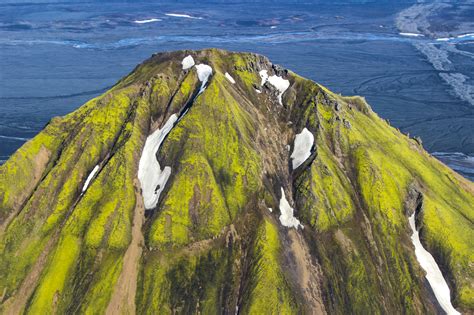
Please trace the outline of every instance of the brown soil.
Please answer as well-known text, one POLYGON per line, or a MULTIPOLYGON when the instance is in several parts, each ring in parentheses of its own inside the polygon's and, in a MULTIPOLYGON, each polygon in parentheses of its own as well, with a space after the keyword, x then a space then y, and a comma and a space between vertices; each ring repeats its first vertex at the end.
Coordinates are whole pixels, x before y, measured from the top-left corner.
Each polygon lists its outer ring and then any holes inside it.
POLYGON ((305 307, 312 314, 326 314, 326 312, 321 293, 320 282, 321 274, 322 274, 319 266, 313 262, 309 249, 301 233, 294 229, 290 229, 287 234, 291 251, 292 269, 292 276, 297 285, 300 289, 303 297, 306 303, 305 307))
POLYGON ((135 299, 136 293, 140 259, 141 258, 144 244, 144 238, 142 232, 142 228, 144 221, 144 210, 143 199, 140 193, 139 184, 137 180, 135 180, 136 194, 136 203, 133 220, 132 233, 132 240, 124 256, 123 266, 122 271, 116 284, 113 293, 106 311, 106 314, 135 314, 136 310, 135 299))

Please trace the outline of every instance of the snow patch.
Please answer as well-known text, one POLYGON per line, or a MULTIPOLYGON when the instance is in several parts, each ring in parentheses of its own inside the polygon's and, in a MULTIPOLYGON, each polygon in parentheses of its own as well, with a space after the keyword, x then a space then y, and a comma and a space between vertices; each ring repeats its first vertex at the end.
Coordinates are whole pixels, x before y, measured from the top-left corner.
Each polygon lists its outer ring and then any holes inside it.
POLYGON ((474 33, 466 33, 468 34, 458 35, 457 38, 459 38, 474 37, 474 33))
POLYGON ((146 140, 139 163, 138 175, 141 185, 145 208, 150 209, 154 208, 157 204, 161 193, 168 180, 171 173, 171 168, 167 166, 162 170, 156 156, 163 141, 173 127, 178 117, 176 114, 173 114, 162 128, 155 131, 146 140))
POLYGON ((232 84, 235 84, 236 82, 232 76, 227 72, 226 71, 225 76, 232 84))
POLYGON ((187 18, 192 19, 202 19, 202 17, 195 17, 187 14, 171 13, 167 13, 164 15, 171 17, 187 18))
POLYGON ((427 274, 426 277, 429 283, 432 288, 436 298, 443 309, 448 315, 461 314, 451 305, 450 294, 450 290, 441 272, 439 267, 431 254, 425 250, 420 241, 419 237, 419 233, 415 225, 415 212, 409 218, 409 224, 413 232, 411 238, 415 248, 415 254, 418 261, 427 274))
POLYGON ((255 89, 256 93, 261 94, 262 93, 261 90, 257 89, 255 89))
POLYGON ((99 165, 96 165, 88 176, 86 180, 82 189, 82 193, 84 193, 87 189, 95 175, 99 170, 99 165))
POLYGON ((263 86, 268 79, 268 71, 266 70, 261 70, 259 73, 259 74, 261 78, 261 86, 263 86))
POLYGON ((135 20, 134 23, 140 24, 144 24, 149 23, 161 21, 161 19, 153 18, 149 19, 141 20, 135 20))
POLYGON ((303 227, 300 223, 300 221, 294 217, 294 210, 289 204, 286 198, 285 193, 283 188, 281 188, 282 197, 281 197, 279 205, 280 210, 281 214, 279 218, 280 221, 283 226, 291 228, 292 227, 298 229, 299 226, 303 227))
POLYGON ((199 94, 203 92, 205 89, 205 88, 210 76, 211 76, 213 71, 211 67, 209 65, 203 64, 198 64, 200 65, 196 65, 198 76, 199 79, 202 83, 199 93, 199 94))
POLYGON ((425 37, 423 36, 425 35, 416 33, 412 33, 400 32, 402 33, 398 33, 403 36, 414 37, 425 37))
POLYGON ((182 61, 182 69, 185 70, 186 70, 194 66, 195 64, 195 62, 192 56, 191 55, 187 55, 182 61))
POLYGON ((272 208, 268 208, 268 209, 272 214, 273 210, 272 208))
POLYGON ((301 133, 297 134, 295 138, 294 145, 293 153, 291 154, 293 170, 297 168, 307 160, 311 154, 311 150, 314 144, 314 137, 312 133, 306 128, 304 128, 301 133))
POLYGON ((275 75, 268 77, 268 82, 274 86, 280 92, 278 96, 279 103, 282 105, 282 97, 283 93, 287 90, 290 84, 288 80, 284 79, 281 77, 275 75))
POLYGON ((259 73, 262 81, 261 82, 262 87, 266 82, 268 82, 272 85, 280 92, 278 96, 278 100, 281 105, 282 105, 282 97, 283 93, 287 90, 290 84, 289 80, 284 79, 281 77, 276 75, 268 76, 268 74, 267 70, 261 70, 259 73))

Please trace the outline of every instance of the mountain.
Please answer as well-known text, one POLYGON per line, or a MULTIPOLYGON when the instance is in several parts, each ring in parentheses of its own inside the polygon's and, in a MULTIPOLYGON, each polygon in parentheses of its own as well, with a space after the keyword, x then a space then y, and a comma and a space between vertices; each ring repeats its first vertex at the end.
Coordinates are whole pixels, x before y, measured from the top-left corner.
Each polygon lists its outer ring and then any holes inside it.
POLYGON ((211 49, 199 51, 180 51, 153 55, 103 95, 91 100, 67 116, 53 118, 43 131, 24 145, 0 168, 0 314, 113 313, 165 314, 170 313, 306 314, 438 313, 474 310, 474 185, 429 155, 417 140, 407 137, 376 115, 362 97, 343 97, 256 54, 211 49))

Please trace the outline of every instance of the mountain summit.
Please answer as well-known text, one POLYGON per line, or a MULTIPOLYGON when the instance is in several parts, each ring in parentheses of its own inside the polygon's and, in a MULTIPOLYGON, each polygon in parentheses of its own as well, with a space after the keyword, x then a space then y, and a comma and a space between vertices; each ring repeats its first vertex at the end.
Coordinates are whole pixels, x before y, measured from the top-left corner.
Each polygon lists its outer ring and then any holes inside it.
POLYGON ((413 314, 474 312, 474 185, 432 157, 414 140, 404 135, 376 115, 362 97, 344 97, 273 63, 261 55, 210 49, 155 54, 108 91, 67 116, 54 118, 38 135, 20 148, 0 169, 0 312, 7 314, 89 313, 138 314, 194 313, 211 314, 413 314))

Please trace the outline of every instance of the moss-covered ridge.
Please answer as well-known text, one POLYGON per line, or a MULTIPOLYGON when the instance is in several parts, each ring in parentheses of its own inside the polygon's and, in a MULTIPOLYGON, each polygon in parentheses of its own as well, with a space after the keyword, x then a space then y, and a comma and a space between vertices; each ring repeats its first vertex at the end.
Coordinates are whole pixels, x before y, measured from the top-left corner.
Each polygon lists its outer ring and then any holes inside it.
POLYGON ((53 119, 40 134, 20 148, 0 169, 0 312, 5 313, 176 313, 338 313, 437 313, 439 308, 414 254, 407 217, 416 210, 423 244, 433 254, 449 283, 454 304, 459 310, 474 311, 473 185, 433 158, 415 141, 400 133, 376 115, 361 97, 343 97, 276 65, 261 55, 210 49, 156 54, 139 66, 110 90, 67 116, 53 119), (137 175, 140 156, 147 136, 162 126, 173 113, 181 116, 156 154, 160 164, 170 166, 172 171, 156 208, 145 213, 137 175), (305 127, 314 134, 315 142, 311 157, 299 168, 292 170, 290 157, 295 136, 305 127), (280 225, 278 208, 282 187, 304 229, 294 230, 280 225), (197 94, 201 86, 195 68, 183 70, 180 62, 190 54, 196 62, 210 65, 214 72, 202 94, 197 94), (263 85, 259 73, 262 69, 291 82, 279 105, 279 92, 268 82, 263 85), (86 191, 82 192, 87 177, 97 164, 100 168, 86 191), (235 84, 225 77, 225 72, 235 79, 235 84))

